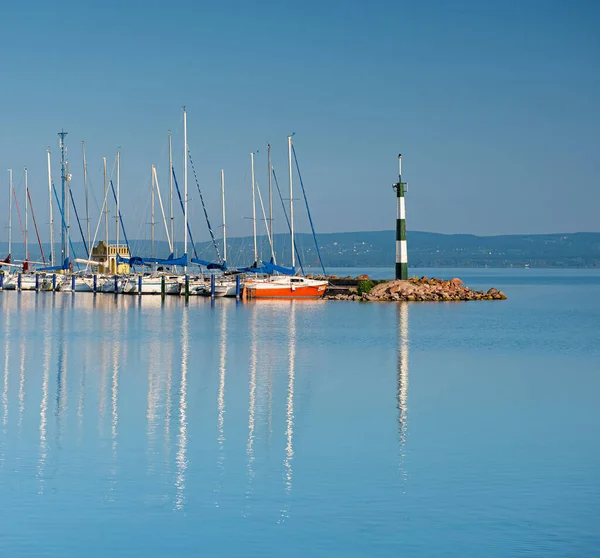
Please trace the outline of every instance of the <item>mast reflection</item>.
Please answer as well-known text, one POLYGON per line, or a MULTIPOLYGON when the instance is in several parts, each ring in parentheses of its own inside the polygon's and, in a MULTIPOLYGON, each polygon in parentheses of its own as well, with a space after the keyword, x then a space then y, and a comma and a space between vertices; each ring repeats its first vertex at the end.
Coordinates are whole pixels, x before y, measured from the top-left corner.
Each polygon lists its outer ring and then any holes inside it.
POLYGON ((255 474, 254 471, 254 462, 255 458, 254 451, 255 427, 256 389, 257 357, 257 326, 256 305, 251 305, 251 319, 250 323, 251 333, 250 377, 249 380, 249 399, 248 422, 248 439, 246 451, 248 459, 247 470, 248 468, 248 483, 246 493, 247 501, 252 491, 252 485, 255 474))
POLYGON ((3 423, 4 431, 7 424, 8 418, 8 397, 9 375, 9 365, 10 343, 10 313, 8 304, 6 304, 5 330, 4 369, 4 377, 2 397, 3 413, 3 423))
POLYGON ((116 483, 117 470, 116 469, 118 438, 118 398, 119 376, 119 366, 120 346, 118 317, 115 321, 113 345, 113 366, 111 388, 111 428, 112 450, 111 481, 111 491, 113 491, 116 483))
POLYGON ((153 459, 154 461, 156 438, 156 430, 158 419, 157 413, 160 397, 160 380, 159 375, 156 370, 157 366, 157 361, 160 362, 160 353, 162 349, 159 340, 155 340, 151 343, 148 358, 149 358, 148 367, 148 383, 147 406, 147 416, 148 472, 152 471, 154 467, 153 459))
MULTIPOLYGON (((106 386, 107 380, 108 358, 108 346, 106 341, 102 341, 101 348, 101 374, 99 396, 99 422, 98 427, 101 434, 103 433, 104 421, 106 405, 106 386)), ((109 314, 105 310, 104 314, 103 327, 104 331, 110 331, 109 314)))
POLYGON ((47 439, 47 420, 48 398, 48 392, 51 358, 52 317, 52 312, 47 312, 44 327, 44 350, 43 367, 42 396, 40 406, 40 421, 39 430, 40 438, 38 468, 38 478, 40 482, 39 494, 44 494, 44 480, 46 462, 48 450, 47 439))
MULTIPOLYGON (((222 486, 223 479, 225 455, 224 454, 224 443, 225 439, 224 430, 225 394, 226 368, 227 340, 227 312, 225 307, 221 307, 220 342, 219 382, 217 405, 218 414, 217 427, 217 436, 218 450, 217 465, 219 473, 218 485, 215 491, 218 496, 222 486)), ((219 504, 217 499, 215 503, 218 508, 219 504)))
POLYGON ((409 330, 408 326, 409 316, 409 303, 401 302, 397 304, 398 322, 398 359, 397 382, 397 395, 399 414, 398 416, 399 426, 400 461, 399 466, 404 482, 408 477, 405 465, 407 436, 408 402, 408 388, 409 380, 408 376, 409 358, 409 330))
POLYGON ((180 406, 178 446, 176 461, 177 468, 176 487, 176 499, 175 506, 176 510, 183 510, 185 499, 185 474, 188 466, 187 453, 187 382, 188 348, 188 306, 184 305, 183 312, 181 330, 181 373, 180 396, 180 406))
MULTIPOLYGON (((167 382, 166 390, 165 413, 165 424, 164 428, 165 440, 165 450, 167 457, 170 455, 170 430, 171 416, 172 398, 171 393, 172 387, 173 365, 173 359, 174 349, 171 342, 169 345, 168 355, 167 382)), ((164 461, 169 464, 169 458, 164 461)))
POLYGON ((288 379, 286 410, 286 445, 284 462, 285 486, 285 491, 287 498, 287 502, 282 511, 282 518, 289 518, 290 503, 290 499, 292 488, 293 470, 292 465, 294 455, 293 442, 294 416, 294 399, 295 377, 296 337, 296 301, 291 301, 289 320, 288 379))
POLYGON ((25 377, 26 343, 26 332, 25 327, 26 319, 24 313, 21 319, 22 328, 21 326, 21 339, 20 343, 21 347, 20 370, 19 379, 19 390, 18 394, 19 404, 19 409, 18 428, 20 433, 22 426, 25 401, 25 377))
POLYGON ((56 411, 55 410, 56 422, 56 438, 58 444, 62 437, 62 419, 66 414, 67 392, 67 368, 68 348, 64 338, 64 328, 65 312, 64 307, 66 303, 66 297, 61 297, 61 308, 59 308, 58 333, 58 338, 57 343, 58 349, 57 372, 56 411))

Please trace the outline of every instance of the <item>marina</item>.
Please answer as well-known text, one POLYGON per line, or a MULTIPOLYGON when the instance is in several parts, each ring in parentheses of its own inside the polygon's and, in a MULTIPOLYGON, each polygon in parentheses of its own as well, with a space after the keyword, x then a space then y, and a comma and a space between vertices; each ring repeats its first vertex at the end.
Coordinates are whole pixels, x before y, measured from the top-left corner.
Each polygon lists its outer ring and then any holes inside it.
POLYGON ((85 197, 85 219, 80 219, 73 194, 75 187, 70 171, 66 143, 67 131, 59 131, 60 167, 60 189, 56 188, 52 176, 51 151, 47 152, 48 205, 50 252, 47 260, 36 222, 28 186, 28 172, 24 169, 25 206, 23 227, 16 189, 13 182, 13 171, 9 168, 8 241, 8 255, 0 265, 0 290, 82 293, 232 297, 248 299, 297 298, 323 298, 328 285, 327 280, 304 277, 302 264, 294 240, 294 206, 293 187, 295 170, 300 183, 320 265, 325 273, 292 138, 287 138, 289 195, 287 208, 271 162, 271 146, 267 145, 268 179, 268 217, 255 173, 255 152, 250 153, 253 237, 254 251, 251 265, 232 267, 227 262, 225 171, 220 172, 222 239, 217 243, 188 143, 187 128, 187 109, 183 106, 183 184, 180 190, 173 159, 173 135, 168 131, 169 172, 168 217, 161 193, 156 166, 152 165, 151 180, 150 253, 132 253, 120 207, 121 181, 121 151, 117 150, 113 173, 108 170, 107 157, 102 157, 103 199, 93 236, 90 215, 88 167, 85 144, 82 140, 83 193, 85 197), (192 169, 203 213, 216 258, 208 260, 199 257, 193 237, 189 218, 188 167, 192 169), (278 265, 274 248, 273 178, 276 184, 289 234, 291 267, 278 265), (23 260, 12 259, 12 221, 13 205, 17 213, 24 245, 23 260), (269 258, 261 258, 257 241, 257 199, 260 207, 270 250, 269 258), (169 250, 169 255, 158 255, 155 250, 157 201, 169 250), (174 192, 180 202, 182 218, 179 224, 183 239, 183 254, 177 254, 174 207, 174 192), (33 260, 30 255, 28 218, 31 213, 42 262, 33 260), (54 231, 56 208, 60 217, 60 249, 56 248, 54 231), (77 257, 73 236, 78 231, 86 257, 77 257), (111 193, 114 204, 114 233, 111 240, 109 212, 111 193), (104 229, 104 239, 98 238, 102 224, 104 229))

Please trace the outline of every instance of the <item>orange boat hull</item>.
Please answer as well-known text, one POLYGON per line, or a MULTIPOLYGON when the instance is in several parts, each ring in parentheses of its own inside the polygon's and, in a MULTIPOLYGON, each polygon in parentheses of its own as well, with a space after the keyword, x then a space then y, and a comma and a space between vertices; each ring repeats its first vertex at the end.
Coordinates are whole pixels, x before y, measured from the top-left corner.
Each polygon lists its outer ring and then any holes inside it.
POLYGON ((249 283, 245 287, 248 291, 249 298, 261 298, 265 299, 280 298, 294 299, 299 298, 310 298, 314 299, 323 297, 326 289, 326 285, 302 286, 291 287, 289 286, 267 286, 259 283, 255 284, 249 283))

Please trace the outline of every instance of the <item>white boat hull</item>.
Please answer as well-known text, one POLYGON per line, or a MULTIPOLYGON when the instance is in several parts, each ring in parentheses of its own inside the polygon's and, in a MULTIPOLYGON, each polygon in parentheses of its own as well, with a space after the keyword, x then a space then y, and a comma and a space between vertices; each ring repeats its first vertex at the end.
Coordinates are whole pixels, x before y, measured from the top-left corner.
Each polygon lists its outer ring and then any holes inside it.
POLYGON ((57 290, 64 292, 93 292, 93 279, 90 278, 78 277, 75 278, 75 288, 73 289, 72 279, 69 277, 67 277, 62 280, 60 284, 57 284, 57 290))
MULTIPOLYGON (((162 277, 142 277, 142 286, 141 293, 142 295, 155 294, 162 294, 162 277)), ((124 287, 123 292, 127 294, 139 294, 139 276, 134 276, 127 279, 124 287)), ((167 278, 165 281, 165 294, 179 294, 180 284, 171 278, 167 278)))
POLYGON ((16 290, 17 286, 17 279, 15 275, 11 274, 6 274, 4 275, 3 286, 3 290, 16 290))
POLYGON ((98 288, 99 292, 110 294, 119 294, 123 293, 123 289, 125 284, 125 279, 121 278, 117 278, 115 286, 115 278, 107 278, 98 288))

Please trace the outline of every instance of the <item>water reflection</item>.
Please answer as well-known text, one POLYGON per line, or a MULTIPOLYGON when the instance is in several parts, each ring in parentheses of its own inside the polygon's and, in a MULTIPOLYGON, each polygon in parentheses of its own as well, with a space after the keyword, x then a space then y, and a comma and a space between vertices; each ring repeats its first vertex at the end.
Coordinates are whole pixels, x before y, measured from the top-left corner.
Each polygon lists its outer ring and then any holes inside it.
POLYGON ((397 403, 399 411, 398 419, 399 423, 400 460, 399 467, 403 480, 407 481, 407 471, 405 465, 407 437, 408 401, 408 397, 409 335, 408 323, 409 319, 409 303, 400 303, 397 305, 398 323, 398 342, 397 357, 398 361, 397 370, 397 403))
POLYGON ((176 510, 183 510, 185 499, 185 476, 188 465, 187 454, 187 377, 188 355, 188 314, 189 310, 186 304, 182 310, 181 337, 181 367, 179 429, 178 444, 178 448, 176 460, 177 469, 176 484, 176 499, 175 506, 176 510))
POLYGON ((231 499, 231 482, 240 484, 235 512, 247 515, 260 498, 266 479, 273 479, 276 498, 271 501, 273 515, 282 521, 289 517, 294 476, 297 379, 297 320, 307 306, 284 300, 277 304, 236 305, 235 301, 217 301, 211 313, 201 300, 172 308, 138 298, 68 295, 57 293, 33 297, 20 312, 15 312, 20 295, 12 295, 4 308, 4 377, 0 379, 2 421, 9 434, 0 440, 3 464, 26 454, 28 440, 35 439, 28 453, 33 455, 35 491, 40 495, 54 494, 64 480, 74 474, 83 479, 92 474, 105 504, 123 506, 131 483, 120 480, 135 477, 144 488, 143 501, 153 506, 164 502, 175 511, 190 511, 192 484, 202 483, 201 477, 207 477, 209 499, 212 491, 215 506, 225 511, 231 499), (201 359, 207 364, 198 377, 211 386, 213 404, 201 405, 202 396, 195 377, 189 375, 188 365, 201 359), (10 453, 4 450, 15 440, 21 445, 10 453), (238 457, 225 467, 228 452, 238 457), (238 358, 244 362, 242 371, 233 367, 238 358), (35 408, 27 402, 35 388, 35 408), (141 456, 137 455, 139 438, 144 440, 141 456), (202 452, 203 459, 193 459, 193 452, 202 452), (199 435, 207 431, 209 443, 199 435), (191 467, 196 462, 207 470, 191 467), (133 358, 127 364, 128 350, 133 358))

